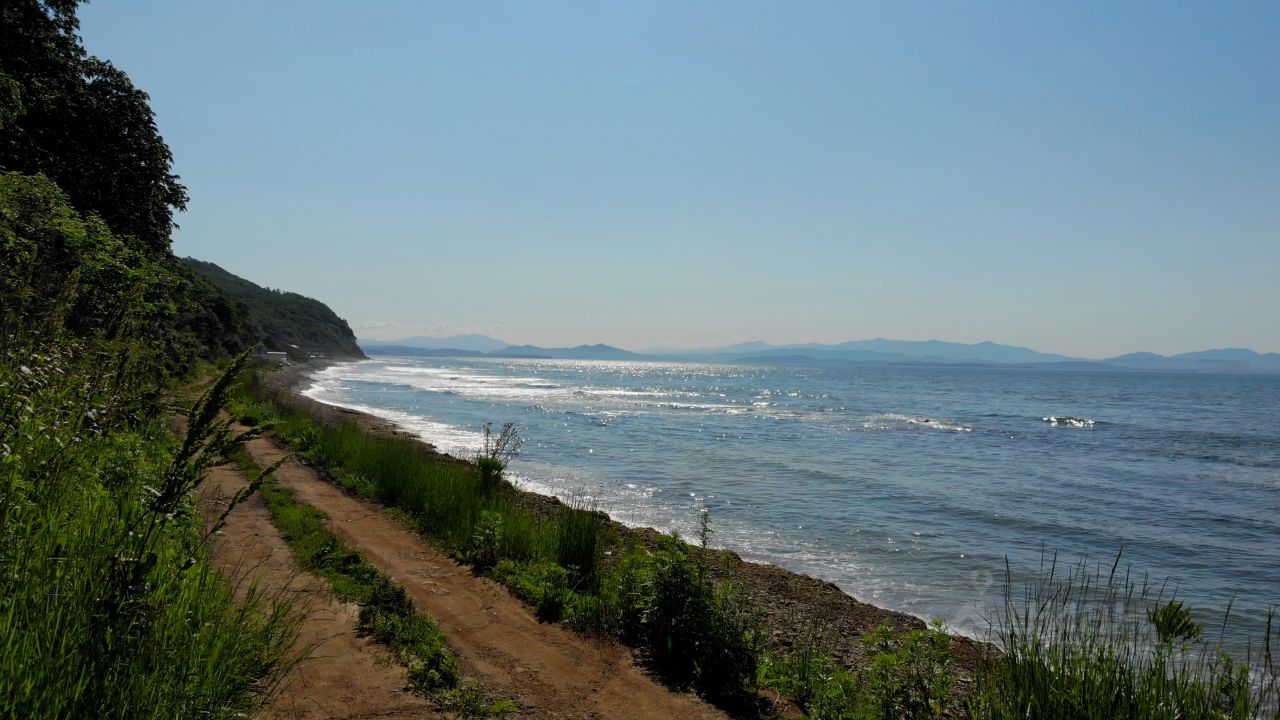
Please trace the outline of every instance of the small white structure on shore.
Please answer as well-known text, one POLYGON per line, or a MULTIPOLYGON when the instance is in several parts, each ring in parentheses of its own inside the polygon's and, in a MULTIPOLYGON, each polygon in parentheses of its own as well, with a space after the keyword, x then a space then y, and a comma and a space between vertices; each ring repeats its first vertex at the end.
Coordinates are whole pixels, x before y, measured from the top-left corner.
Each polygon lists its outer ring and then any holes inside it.
POLYGON ((270 362, 272 362, 279 366, 285 366, 291 364, 287 354, 288 353, 276 351, 266 351, 255 354, 255 357, 270 362))

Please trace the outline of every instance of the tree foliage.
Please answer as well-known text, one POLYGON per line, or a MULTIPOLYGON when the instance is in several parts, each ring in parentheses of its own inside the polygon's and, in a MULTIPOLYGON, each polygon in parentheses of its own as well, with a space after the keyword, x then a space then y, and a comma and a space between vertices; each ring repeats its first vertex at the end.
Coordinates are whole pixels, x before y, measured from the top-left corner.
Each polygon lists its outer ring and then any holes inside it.
POLYGON ((55 325, 81 337, 114 337, 141 327, 165 354, 173 371, 187 366, 197 356, 229 355, 258 343, 361 356, 349 327, 321 303, 295 295, 258 290, 247 304, 229 296, 198 271, 177 260, 169 249, 174 212, 185 208, 187 193, 172 170, 173 156, 157 129, 148 98, 119 68, 86 52, 78 35, 77 2, 69 0, 6 0, 0 3, 0 172, 0 224, 5 328, 36 332, 55 325))
POLYGON ((0 301, 0 328, 5 336, 65 333, 81 338, 132 338, 152 344, 168 372, 182 372, 197 356, 227 356, 252 345, 257 339, 243 309, 177 260, 169 249, 174 212, 185 207, 187 193, 171 170, 172 155, 156 127, 148 99, 119 68, 84 51, 79 34, 74 0, 5 0, 0 3, 0 301))
POLYGON ((187 193, 172 170, 172 154, 157 129, 147 94, 136 88, 122 70, 85 52, 78 34, 77 3, 64 0, 6 0, 0 4, 0 169, 45 175, 55 181, 79 212, 98 215, 115 234, 137 237, 152 250, 168 249, 174 211, 185 209, 187 193))
POLYGON ((53 340, 63 336, 142 342, 159 364, 156 371, 180 375, 200 356, 225 355, 253 343, 253 334, 235 305, 166 252, 156 253, 135 238, 117 236, 96 216, 84 217, 70 206, 65 195, 49 178, 0 172, 0 312, 0 337, 53 340))

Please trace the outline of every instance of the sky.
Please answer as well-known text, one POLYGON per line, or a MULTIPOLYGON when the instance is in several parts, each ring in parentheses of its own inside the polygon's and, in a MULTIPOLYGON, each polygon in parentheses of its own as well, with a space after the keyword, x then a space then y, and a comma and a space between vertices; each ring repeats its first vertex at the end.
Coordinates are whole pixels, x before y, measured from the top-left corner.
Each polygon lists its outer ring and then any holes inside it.
POLYGON ((1075 356, 1103 357, 1139 350, 1169 353, 1219 347, 1280 348, 1280 3, 465 2, 195 2, 99 0, 80 9, 82 35, 89 52, 115 62, 148 94, 191 200, 173 240, 175 252, 208 260, 257 283, 319 298, 368 339, 481 332, 512 342, 556 346, 602 342, 633 349, 743 342, 832 342, 877 337, 1003 342, 1075 356))

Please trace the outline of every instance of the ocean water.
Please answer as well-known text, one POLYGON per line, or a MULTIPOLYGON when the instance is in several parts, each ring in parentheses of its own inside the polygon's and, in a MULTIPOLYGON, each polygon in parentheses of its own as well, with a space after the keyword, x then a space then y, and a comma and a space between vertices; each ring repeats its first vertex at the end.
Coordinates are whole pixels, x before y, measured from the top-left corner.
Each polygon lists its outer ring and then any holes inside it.
POLYGON ((425 358, 384 358, 332 366, 316 374, 306 394, 320 401, 356 408, 387 418, 453 454, 474 456, 484 422, 514 422, 525 442, 511 471, 526 489, 591 503, 623 522, 692 534, 703 509, 713 517, 713 544, 833 582, 859 599, 943 622, 978 636, 1002 590, 1007 560, 1016 580, 1034 575, 1047 555, 1058 554, 1061 565, 1085 557, 1109 567, 1122 547, 1121 565, 1168 585, 1217 634, 1227 604, 1235 605, 1225 643, 1239 653, 1251 635, 1260 637, 1268 604, 1280 603, 1280 377, 1075 372, 929 366, 802 368, 675 363, 425 358))

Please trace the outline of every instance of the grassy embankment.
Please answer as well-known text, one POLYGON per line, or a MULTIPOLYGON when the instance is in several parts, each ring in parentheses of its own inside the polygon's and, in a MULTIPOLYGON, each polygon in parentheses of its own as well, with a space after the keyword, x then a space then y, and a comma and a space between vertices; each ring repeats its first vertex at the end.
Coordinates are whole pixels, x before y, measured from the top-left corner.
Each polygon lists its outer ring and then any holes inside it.
POLYGON ((388 647, 399 662, 407 668, 410 684, 415 691, 433 699, 441 709, 460 717, 500 716, 519 709, 508 700, 488 702, 480 685, 462 678, 457 658, 449 648, 444 635, 436 624, 417 610, 405 590, 366 561, 361 554, 348 547, 325 528, 327 518, 315 508, 297 501, 289 490, 276 484, 270 477, 262 478, 264 472, 241 447, 232 457, 250 481, 250 486, 258 488, 276 525, 304 568, 325 579, 340 599, 360 605, 357 627, 359 632, 388 647))
POLYGON ((216 417, 231 378, 217 383, 187 413, 188 433, 180 442, 165 423, 173 411, 165 396, 190 371, 197 357, 219 355, 218 341, 236 342, 223 324, 199 304, 200 291, 164 251, 111 231, 97 215, 79 213, 47 177, 0 172, 0 480, 0 718, 237 718, 257 707, 289 665, 298 619, 289 607, 251 587, 239 601, 215 569, 205 549, 202 517, 192 496, 206 470, 239 442, 216 417))
POLYGON ((205 467, 235 442, 213 418, 224 386, 216 385, 190 414, 187 441, 178 442, 158 414, 155 390, 130 347, 63 341, 37 345, 11 335, 0 362, 0 633, 0 717, 43 718, 90 717, 107 718, 240 717, 260 701, 287 667, 298 618, 288 607, 252 588, 239 603, 206 554, 202 521, 191 495, 205 467))
POLYGON ((503 584, 531 605, 540 618, 619 640, 637 648, 654 672, 672 685, 695 688, 713 702, 744 716, 768 711, 760 692, 776 692, 816 718, 931 718, 940 716, 982 718, 1245 718, 1265 715, 1277 696, 1271 657, 1254 665, 1262 684, 1248 682, 1248 664, 1233 663, 1199 636, 1185 609, 1115 575, 1090 575, 1082 566, 1063 580, 1050 572, 1017 603, 1011 591, 1003 613, 995 619, 997 646, 963 693, 951 671, 950 638, 935 627, 895 635, 882 628, 864 638, 869 659, 864 667, 844 669, 823 651, 822 637, 798 638, 793 652, 778 655, 765 650, 763 622, 741 587, 730 580, 714 581, 706 566, 709 556, 671 534, 652 547, 624 538, 598 514, 584 507, 533 508, 500 476, 511 445, 495 437, 474 464, 433 458, 411 439, 375 436, 351 424, 321 425, 285 397, 269 395, 256 379, 243 385, 232 409, 251 423, 271 418, 276 434, 330 473, 342 487, 404 513, 424 535, 503 584))

